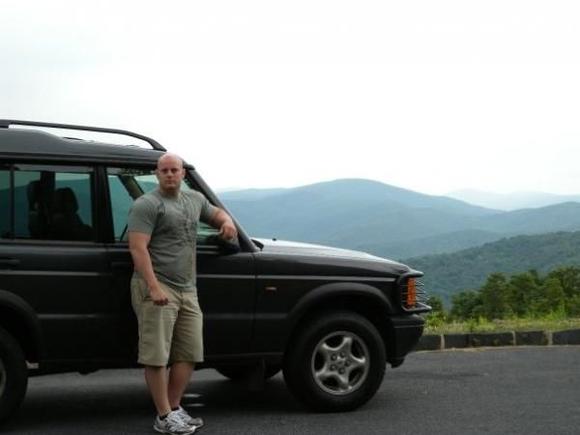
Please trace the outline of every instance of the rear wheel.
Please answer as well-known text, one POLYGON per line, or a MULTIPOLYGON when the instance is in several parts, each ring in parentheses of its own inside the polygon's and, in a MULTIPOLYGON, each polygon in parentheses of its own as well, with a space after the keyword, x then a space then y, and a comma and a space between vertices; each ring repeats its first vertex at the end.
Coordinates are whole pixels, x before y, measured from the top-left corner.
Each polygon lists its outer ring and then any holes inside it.
POLYGON ((334 312, 320 316, 304 327, 293 342, 289 345, 284 364, 284 376, 289 389, 312 410, 331 412, 352 410, 367 402, 375 393, 382 381, 386 365, 385 347, 378 331, 368 320, 358 314, 350 312, 334 312))
POLYGON ((23 399, 26 391, 28 378, 26 363, 24 355, 20 346, 16 340, 8 333, 4 329, 0 328, 0 421, 5 420, 17 410, 23 399))

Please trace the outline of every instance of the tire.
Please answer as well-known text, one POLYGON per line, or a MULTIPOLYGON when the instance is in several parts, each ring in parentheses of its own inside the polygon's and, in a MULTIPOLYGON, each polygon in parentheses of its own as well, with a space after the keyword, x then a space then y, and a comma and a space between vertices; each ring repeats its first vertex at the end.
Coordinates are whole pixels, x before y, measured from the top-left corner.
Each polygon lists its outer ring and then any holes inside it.
MULTIPOLYGON (((235 381, 239 381, 247 378, 254 369, 253 366, 240 365, 238 366, 225 366, 217 368, 216 371, 225 377, 231 380, 235 381)), ((265 370, 265 374, 264 379, 267 380, 271 378, 281 371, 281 367, 278 365, 266 365, 265 370)))
POLYGON ((15 413, 24 398, 27 389, 28 377, 27 368, 25 358, 21 348, 17 341, 8 333, 0 327, 0 423, 15 413))
POLYGON ((289 344, 284 362, 284 377, 289 390, 310 409, 319 412, 338 412, 354 410, 364 404, 375 394, 383 379, 386 365, 386 356, 385 347, 381 337, 377 330, 370 322, 360 315, 352 312, 331 312, 319 316, 302 328, 294 340, 289 344))

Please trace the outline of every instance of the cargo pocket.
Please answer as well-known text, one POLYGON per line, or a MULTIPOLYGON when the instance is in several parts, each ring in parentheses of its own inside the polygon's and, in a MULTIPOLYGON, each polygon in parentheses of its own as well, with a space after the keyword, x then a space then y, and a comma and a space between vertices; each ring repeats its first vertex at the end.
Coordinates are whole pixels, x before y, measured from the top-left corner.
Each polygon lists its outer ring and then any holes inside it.
POLYGON ((131 283, 131 287, 132 301, 134 305, 140 303, 151 300, 148 289, 147 284, 145 280, 141 278, 132 278, 131 283))

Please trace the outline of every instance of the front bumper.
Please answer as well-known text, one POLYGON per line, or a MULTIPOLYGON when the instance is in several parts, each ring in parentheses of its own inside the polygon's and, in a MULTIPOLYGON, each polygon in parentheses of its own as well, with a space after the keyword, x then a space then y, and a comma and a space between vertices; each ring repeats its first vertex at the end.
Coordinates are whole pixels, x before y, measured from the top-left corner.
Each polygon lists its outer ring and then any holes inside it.
POLYGON ((423 333, 425 321, 422 317, 416 314, 411 315, 397 316, 390 318, 392 326, 392 334, 389 340, 387 340, 387 360, 393 368, 400 366, 403 362, 407 354, 415 347, 423 333))

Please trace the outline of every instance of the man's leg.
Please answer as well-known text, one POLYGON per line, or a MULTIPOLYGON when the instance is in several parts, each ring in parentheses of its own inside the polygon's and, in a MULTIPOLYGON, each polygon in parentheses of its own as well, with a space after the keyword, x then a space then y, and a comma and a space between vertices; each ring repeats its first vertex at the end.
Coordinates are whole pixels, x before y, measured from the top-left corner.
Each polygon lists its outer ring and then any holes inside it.
POLYGON ((170 408, 174 409, 180 406, 182 397, 189 382, 194 369, 194 364, 189 362, 177 362, 173 363, 169 371, 169 381, 167 389, 168 401, 170 408))
POLYGON ((159 416, 163 416, 169 414, 171 410, 170 402, 168 398, 168 388, 166 371, 166 367, 145 366, 145 376, 147 385, 159 416))
POLYGON ((178 316, 174 326, 172 348, 171 346, 170 361, 171 367, 169 374, 168 396, 172 409, 179 407, 181 399, 188 384, 197 361, 203 361, 203 316, 197 298, 197 291, 191 292, 183 292, 179 295, 181 299, 181 304, 178 316))

